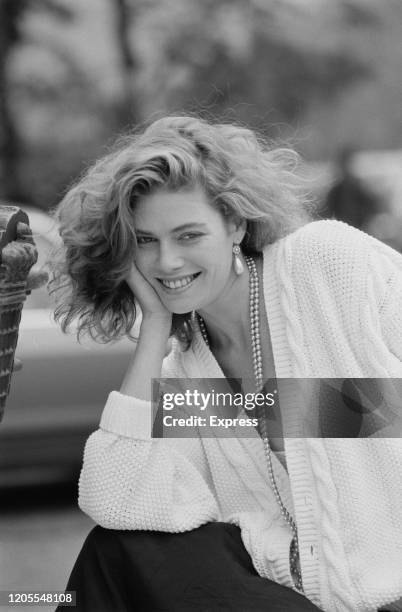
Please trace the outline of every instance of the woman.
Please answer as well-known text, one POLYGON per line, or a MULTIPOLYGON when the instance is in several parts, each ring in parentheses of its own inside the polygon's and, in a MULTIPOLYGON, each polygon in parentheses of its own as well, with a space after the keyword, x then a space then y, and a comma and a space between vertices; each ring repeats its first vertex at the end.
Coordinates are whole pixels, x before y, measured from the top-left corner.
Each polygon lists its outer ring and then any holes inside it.
POLYGON ((108 582, 107 596, 117 609, 130 609, 134 598, 140 610, 219 609, 237 610, 282 609, 365 610, 390 609, 402 595, 402 448, 399 438, 360 440, 295 437, 298 409, 284 423, 284 439, 257 410, 258 426, 243 437, 233 428, 232 435, 152 440, 151 378, 241 379, 243 393, 259 392, 268 379, 402 378, 402 263, 400 255, 364 234, 336 221, 309 222, 294 167, 294 153, 270 149, 250 131, 236 126, 214 125, 198 119, 169 117, 151 124, 143 133, 129 138, 113 153, 93 167, 67 195, 58 211, 66 257, 53 282, 64 287, 64 297, 56 313, 64 328, 78 316, 79 328, 106 342, 131 331, 139 306, 142 314, 138 343, 120 390, 110 393, 99 428, 88 440, 80 482, 80 507, 104 528, 118 532, 97 530, 78 560, 68 587, 82 590, 88 610, 100 587, 90 588, 91 577, 108 582), (173 582, 168 566, 184 588, 168 596, 173 602, 162 606, 154 591, 166 593, 173 582), (136 595, 120 570, 123 561, 134 565, 126 573, 136 577, 136 595), (104 561, 105 541, 116 556, 104 561), (215 574, 224 572, 222 585, 216 591, 215 574), (173 335, 172 351, 165 359, 166 344, 173 335), (145 532, 147 545, 138 541, 138 532, 145 532), (180 540, 191 554, 176 550, 180 540), (147 560, 138 568, 138 554, 147 560), (229 605, 228 589, 235 595, 229 605))

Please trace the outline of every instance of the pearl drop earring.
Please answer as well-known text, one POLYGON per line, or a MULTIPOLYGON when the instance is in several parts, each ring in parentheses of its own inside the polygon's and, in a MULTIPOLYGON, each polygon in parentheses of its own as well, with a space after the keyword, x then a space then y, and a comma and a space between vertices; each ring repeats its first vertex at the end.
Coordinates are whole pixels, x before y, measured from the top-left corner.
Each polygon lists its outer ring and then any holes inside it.
POLYGON ((233 267, 236 274, 237 275, 241 275, 244 271, 244 266, 240 257, 241 250, 239 245, 238 244, 234 244, 232 248, 233 258, 233 267))

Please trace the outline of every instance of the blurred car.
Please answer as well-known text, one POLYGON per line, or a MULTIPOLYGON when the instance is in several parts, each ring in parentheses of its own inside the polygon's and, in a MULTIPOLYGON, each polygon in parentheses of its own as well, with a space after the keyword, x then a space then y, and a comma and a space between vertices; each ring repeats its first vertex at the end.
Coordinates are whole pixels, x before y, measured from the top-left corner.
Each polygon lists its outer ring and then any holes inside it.
MULTIPOLYGON (((52 304, 46 286, 34 291, 28 296, 23 308, 16 354, 23 364, 22 370, 13 374, 10 393, 6 405, 4 417, 0 427, 0 487, 4 487, 69 480, 78 477, 85 442, 89 434, 97 428, 103 406, 109 392, 119 388, 130 357, 135 349, 135 343, 127 339, 111 344, 103 345, 87 340, 79 345, 74 334, 64 335, 52 319, 52 304)), ((54 223, 48 215, 40 211, 23 207, 28 215, 39 255, 38 266, 42 266, 49 253, 60 239, 54 223)))

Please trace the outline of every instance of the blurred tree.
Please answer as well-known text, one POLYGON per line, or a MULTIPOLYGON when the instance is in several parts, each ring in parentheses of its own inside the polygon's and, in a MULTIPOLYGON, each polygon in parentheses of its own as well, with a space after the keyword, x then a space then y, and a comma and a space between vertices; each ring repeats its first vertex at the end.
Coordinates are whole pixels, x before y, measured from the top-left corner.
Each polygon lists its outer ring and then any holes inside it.
POLYGON ((363 6, 361 2, 356 2, 356 0, 341 0, 341 8, 344 20, 348 24, 358 28, 368 26, 377 26, 379 22, 379 17, 370 5, 366 2, 363 6))
MULTIPOLYGON (((102 82, 98 83, 73 48, 69 49, 65 42, 68 38, 62 29, 54 28, 85 18, 85 12, 75 1, 65 0, 0 0, 2 12, 1 27, 13 31, 13 36, 3 37, 4 44, 0 91, 1 116, 0 123, 4 134, 1 160, 4 177, 2 195, 11 200, 25 201, 47 208, 58 200, 65 187, 82 169, 84 163, 97 154, 102 145, 115 133, 138 121, 141 117, 135 83, 137 63, 131 35, 136 13, 145 4, 140 1, 114 0, 96 5, 97 0, 87 11, 103 10, 110 34, 110 46, 114 48, 118 71, 114 70, 113 89, 110 96, 101 95, 102 82), (45 30, 35 33, 35 15, 41 17, 41 23, 48 23, 49 36, 45 30), (50 31, 52 27, 63 34, 60 39, 50 31)), ((113 63, 105 66, 104 75, 108 79, 113 67, 113 63)), ((91 45, 94 41, 90 37, 87 42, 91 45)))
POLYGON ((234 118, 259 125, 265 122, 268 113, 270 124, 294 124, 303 114, 313 99, 327 100, 356 81, 371 76, 370 65, 354 53, 354 49, 345 44, 342 32, 346 21, 353 28, 376 28, 379 22, 370 9, 365 10, 358 0, 349 0, 328 16, 328 9, 312 11, 310 6, 288 1, 264 0, 168 0, 152 4, 143 19, 137 22, 136 36, 146 35, 150 41, 158 40, 158 50, 147 49, 149 62, 145 67, 142 83, 154 92, 147 105, 157 112, 160 108, 203 109, 227 118, 229 109, 234 118))
POLYGON ((14 46, 19 40, 18 24, 26 3, 13 0, 2 0, 0 4, 0 196, 6 199, 14 200, 23 199, 21 191, 19 177, 20 145, 9 97, 8 60, 14 46))
POLYGON ((135 15, 136 6, 129 0, 114 0, 113 4, 115 15, 114 23, 115 27, 114 37, 115 43, 117 49, 122 77, 122 96, 116 106, 118 124, 120 128, 124 125, 135 123, 139 118, 139 111, 135 94, 135 83, 137 63, 131 42, 131 38, 130 34, 135 15))
POLYGON ((23 140, 17 126, 18 122, 13 110, 9 69, 10 59, 16 47, 24 41, 24 32, 22 24, 26 12, 33 9, 46 11, 60 19, 71 19, 72 15, 70 10, 66 8, 56 0, 0 0, 0 7, 0 196, 8 200, 21 202, 30 201, 29 193, 24 188, 21 176, 22 172, 22 160, 24 153, 23 140))
POLYGON ((394 143, 400 142, 400 92, 402 84, 398 79, 402 50, 398 28, 402 12, 400 0, 391 0, 378 6, 377 0, 325 0, 306 2, 296 0, 100 0, 0 0, 0 147, 1 195, 14 199, 26 199, 45 208, 56 203, 66 187, 117 133, 157 112, 192 111, 208 113, 229 120, 239 120, 286 138, 301 126, 308 125, 305 140, 298 145, 302 150, 310 147, 312 158, 341 142, 342 124, 348 135, 359 124, 360 135, 370 134, 374 142, 385 132, 394 143), (338 100, 354 99, 354 106, 339 110, 338 100))

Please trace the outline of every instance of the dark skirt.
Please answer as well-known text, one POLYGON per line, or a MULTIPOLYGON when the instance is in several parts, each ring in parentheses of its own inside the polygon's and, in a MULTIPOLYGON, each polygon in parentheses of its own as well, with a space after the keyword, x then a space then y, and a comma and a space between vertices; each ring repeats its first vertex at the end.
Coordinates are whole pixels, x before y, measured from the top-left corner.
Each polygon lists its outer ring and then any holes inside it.
POLYGON ((80 612, 175 612, 203 611, 260 612, 317 612, 318 608, 306 598, 293 590, 261 577, 256 573, 251 560, 242 542, 239 527, 224 523, 209 523, 189 532, 175 534, 162 532, 107 530, 98 526, 90 532, 76 561, 66 589, 76 591, 77 608, 58 607, 57 612, 72 610, 80 612))

